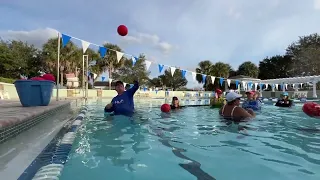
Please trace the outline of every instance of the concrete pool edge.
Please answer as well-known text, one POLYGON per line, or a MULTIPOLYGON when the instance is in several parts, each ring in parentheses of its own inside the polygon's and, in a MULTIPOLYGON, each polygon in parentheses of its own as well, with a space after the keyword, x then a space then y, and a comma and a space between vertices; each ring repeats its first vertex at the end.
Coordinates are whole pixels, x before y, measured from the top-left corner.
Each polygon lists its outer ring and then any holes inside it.
POLYGON ((80 110, 77 116, 73 120, 72 124, 67 127, 63 127, 56 136, 56 137, 52 139, 49 143, 24 171, 17 180, 25 180, 34 179, 34 180, 46 178, 55 179, 59 179, 58 177, 60 176, 63 169, 64 165, 67 161, 70 150, 71 152, 72 144, 76 136, 77 131, 82 124, 82 122, 88 110, 89 109, 85 106, 80 109, 80 110))

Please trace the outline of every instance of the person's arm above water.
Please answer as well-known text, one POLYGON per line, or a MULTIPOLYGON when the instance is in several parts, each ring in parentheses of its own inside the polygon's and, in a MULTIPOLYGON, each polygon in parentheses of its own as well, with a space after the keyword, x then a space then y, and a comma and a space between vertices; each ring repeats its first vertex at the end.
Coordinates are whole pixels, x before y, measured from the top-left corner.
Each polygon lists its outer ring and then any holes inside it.
POLYGON ((139 82, 138 81, 134 81, 134 86, 126 91, 129 95, 133 96, 135 93, 139 88, 139 82))
POLYGON ((245 118, 254 118, 255 116, 255 112, 254 114, 253 110, 249 109, 248 111, 240 107, 239 107, 235 109, 236 112, 234 113, 237 113, 240 117, 245 118))
POLYGON ((280 100, 278 100, 275 105, 276 106, 282 106, 280 102, 282 101, 280 100))
POLYGON ((113 112, 114 111, 113 100, 112 101, 112 102, 106 105, 104 109, 105 112, 113 112))

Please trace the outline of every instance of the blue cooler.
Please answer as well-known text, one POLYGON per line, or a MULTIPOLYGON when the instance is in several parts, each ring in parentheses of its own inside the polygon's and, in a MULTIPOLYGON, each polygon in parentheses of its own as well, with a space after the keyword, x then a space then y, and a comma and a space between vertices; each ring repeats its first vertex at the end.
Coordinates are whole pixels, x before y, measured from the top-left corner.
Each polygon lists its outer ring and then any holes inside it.
POLYGON ((45 80, 40 81, 26 80, 18 80, 14 83, 22 106, 26 107, 39 106, 47 106, 50 102, 54 85, 54 82, 45 80))

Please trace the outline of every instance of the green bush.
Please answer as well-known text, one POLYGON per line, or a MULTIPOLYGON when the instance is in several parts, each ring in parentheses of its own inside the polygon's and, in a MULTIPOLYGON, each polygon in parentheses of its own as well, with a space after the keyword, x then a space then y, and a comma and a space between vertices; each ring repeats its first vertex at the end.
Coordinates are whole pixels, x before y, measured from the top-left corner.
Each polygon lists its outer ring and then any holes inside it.
POLYGON ((0 77, 0 82, 13 84, 15 81, 15 79, 6 78, 0 77))

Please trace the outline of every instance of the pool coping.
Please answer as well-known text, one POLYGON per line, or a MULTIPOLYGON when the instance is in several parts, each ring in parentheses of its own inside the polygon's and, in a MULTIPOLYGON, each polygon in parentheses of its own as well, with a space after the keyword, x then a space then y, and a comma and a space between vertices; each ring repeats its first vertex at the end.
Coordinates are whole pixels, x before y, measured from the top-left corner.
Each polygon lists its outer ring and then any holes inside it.
POLYGON ((49 179, 56 179, 58 180, 64 167, 66 163, 74 141, 78 130, 82 123, 88 110, 89 109, 85 106, 80 110, 78 115, 68 124, 68 121, 66 124, 59 132, 49 143, 24 171, 17 180, 27 180, 34 179, 32 180, 49 179))

